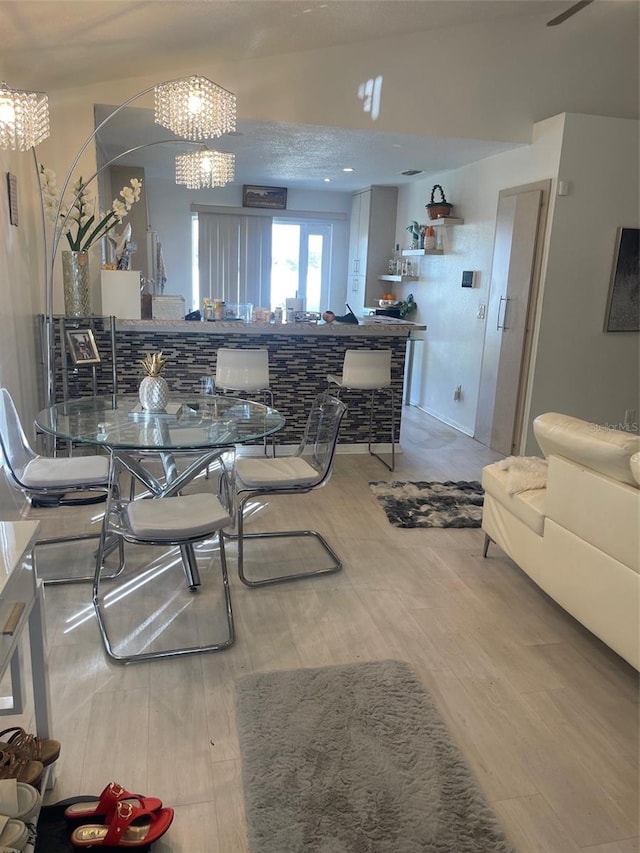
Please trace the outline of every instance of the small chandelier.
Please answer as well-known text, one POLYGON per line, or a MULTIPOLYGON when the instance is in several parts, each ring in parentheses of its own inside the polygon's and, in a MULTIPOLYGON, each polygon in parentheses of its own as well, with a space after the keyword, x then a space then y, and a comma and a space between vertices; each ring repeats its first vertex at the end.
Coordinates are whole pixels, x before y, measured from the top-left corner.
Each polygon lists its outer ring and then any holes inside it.
POLYGON ((167 128, 180 137, 195 141, 218 137, 225 133, 234 131, 236 124, 236 96, 204 77, 193 76, 188 78, 172 81, 155 86, 155 122, 167 128))
POLYGON ((180 154, 176 156, 176 183, 183 185, 190 189, 221 187, 234 180, 235 170, 235 154, 206 149, 199 151, 180 154))
POLYGON ((10 88, 6 83, 2 82, 0 86, 0 148, 25 151, 39 144, 49 136, 49 120, 48 97, 45 93, 23 91, 10 88))

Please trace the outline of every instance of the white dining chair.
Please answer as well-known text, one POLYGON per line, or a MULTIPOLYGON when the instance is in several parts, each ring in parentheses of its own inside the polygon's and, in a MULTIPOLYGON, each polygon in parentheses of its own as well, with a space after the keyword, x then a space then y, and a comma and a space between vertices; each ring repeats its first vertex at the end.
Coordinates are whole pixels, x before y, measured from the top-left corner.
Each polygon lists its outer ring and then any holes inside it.
POLYGON ((368 452, 377 458, 392 472, 395 467, 395 401, 391 378, 391 350, 347 349, 344 356, 342 372, 340 376, 329 374, 327 380, 330 386, 337 386, 337 396, 343 390, 370 391, 369 412, 368 452), (372 449, 373 420, 376 409, 376 395, 382 391, 387 392, 390 399, 390 418, 391 460, 390 464, 372 449))
POLYGON ((237 534, 228 538, 238 538, 238 573, 241 581, 247 586, 255 587, 340 571, 342 565, 340 559, 322 535, 314 530, 292 530, 245 533, 245 512, 248 502, 262 496, 292 495, 299 496, 326 485, 331 475, 340 426, 347 407, 342 401, 324 392, 316 398, 308 417, 304 434, 294 455, 275 459, 271 458, 241 457, 236 462, 237 534), (288 539, 310 537, 318 541, 330 559, 329 566, 317 569, 309 568, 293 573, 285 574, 279 573, 265 577, 250 579, 245 572, 245 543, 250 540, 288 539))
MULTIPOLYGON (((105 501, 108 493, 109 471, 109 459, 105 456, 98 455, 63 457, 50 457, 37 454, 29 444, 12 397, 6 388, 0 388, 0 446, 2 467, 9 484, 22 492, 32 505, 39 507, 74 507, 105 501)), ((99 538, 101 533, 82 533, 70 535, 43 538, 36 540, 36 546, 56 545, 65 543, 99 538)), ((74 576, 48 577, 44 575, 42 579, 44 584, 55 584, 91 581, 93 576, 74 576)), ((119 547, 119 565, 109 577, 114 578, 121 572, 124 564, 124 551, 119 547)))
MULTIPOLYGON (((128 452, 113 451, 110 478, 110 487, 97 556, 93 587, 93 604, 104 649, 109 658, 121 664, 197 653, 222 651, 233 645, 235 634, 223 530, 233 526, 234 475, 235 450, 231 446, 218 461, 219 478, 216 495, 209 492, 188 494, 151 495, 133 500, 121 497, 120 480, 122 475, 132 471, 128 452), (161 595, 158 617, 161 627, 152 629, 140 615, 132 599, 135 589, 156 585, 154 574, 160 578, 165 572, 158 567, 150 572, 132 568, 124 573, 120 588, 103 594, 103 549, 111 536, 117 536, 124 543, 146 546, 179 547, 180 560, 163 555, 169 566, 168 571, 174 571, 176 563, 181 562, 188 594, 196 593, 202 584, 194 545, 205 540, 217 540, 222 583, 223 605, 226 622, 225 635, 213 642, 195 642, 168 648, 159 648, 159 635, 171 629, 172 619, 162 615, 169 598, 173 599, 180 595, 179 589, 161 595), (109 628, 109 617, 118 624, 127 626, 127 634, 143 644, 142 651, 126 651, 121 640, 116 640, 109 628), (145 636, 149 636, 148 646, 144 646, 145 636), (119 612, 118 619, 113 613, 117 606, 119 612)), ((191 451, 171 451, 170 467, 179 470, 181 456, 190 461, 191 451)), ((197 640, 200 636, 201 628, 196 624, 193 629, 197 640)), ((207 569, 214 560, 207 558, 207 569)))

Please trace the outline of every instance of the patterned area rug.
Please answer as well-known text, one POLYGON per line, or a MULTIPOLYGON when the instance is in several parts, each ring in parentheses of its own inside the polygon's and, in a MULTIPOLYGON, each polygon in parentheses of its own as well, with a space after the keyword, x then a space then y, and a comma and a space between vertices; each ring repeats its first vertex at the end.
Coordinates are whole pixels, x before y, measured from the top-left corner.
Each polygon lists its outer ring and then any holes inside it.
POLYGON ((325 667, 261 673, 245 676, 236 682, 236 702, 250 853, 473 853, 515 853, 505 837, 428 693, 406 662, 388 660, 325 667))
POLYGON ((390 523, 398 528, 432 528, 436 527, 469 528, 481 527, 482 510, 484 493, 479 481, 413 482, 394 482, 371 482, 370 487, 385 512, 390 523))

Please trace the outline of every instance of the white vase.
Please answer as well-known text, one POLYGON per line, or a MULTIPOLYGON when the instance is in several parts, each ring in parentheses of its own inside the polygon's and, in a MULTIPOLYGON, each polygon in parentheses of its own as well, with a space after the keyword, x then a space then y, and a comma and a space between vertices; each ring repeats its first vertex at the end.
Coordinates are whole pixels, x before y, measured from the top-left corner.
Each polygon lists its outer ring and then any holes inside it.
POLYGON ((140 384, 139 389, 139 399, 142 406, 146 411, 153 413, 161 412, 165 410, 169 399, 169 391, 168 386, 163 377, 157 376, 153 377, 147 375, 140 384))

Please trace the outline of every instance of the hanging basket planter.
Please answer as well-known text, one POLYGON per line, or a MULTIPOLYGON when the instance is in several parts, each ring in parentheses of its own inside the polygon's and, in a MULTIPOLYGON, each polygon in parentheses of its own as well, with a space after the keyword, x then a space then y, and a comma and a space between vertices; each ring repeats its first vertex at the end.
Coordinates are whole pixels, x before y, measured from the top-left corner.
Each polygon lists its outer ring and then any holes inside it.
POLYGON ((431 192, 430 202, 425 206, 430 219, 434 220, 449 217, 452 215, 453 205, 447 202, 445 196, 443 189, 440 185, 434 185, 431 192), (438 190, 441 196, 441 201, 435 201, 435 194, 438 190))

